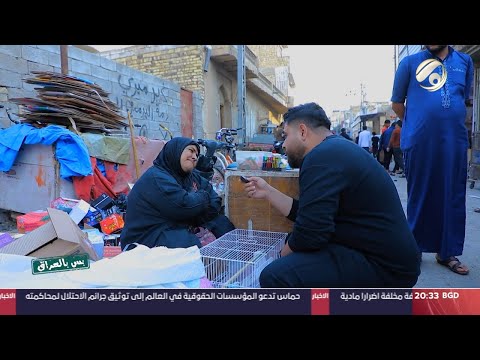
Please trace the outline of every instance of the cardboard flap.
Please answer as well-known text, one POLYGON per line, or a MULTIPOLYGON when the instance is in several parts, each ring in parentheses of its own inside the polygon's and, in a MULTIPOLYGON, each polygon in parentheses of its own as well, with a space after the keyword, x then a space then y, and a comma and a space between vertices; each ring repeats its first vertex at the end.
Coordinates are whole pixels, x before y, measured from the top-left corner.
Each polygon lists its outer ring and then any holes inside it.
POLYGON ((92 260, 98 260, 98 256, 88 239, 88 235, 81 231, 68 214, 60 210, 49 208, 47 210, 50 216, 51 221, 18 239, 0 248, 0 253, 23 255, 38 257, 47 257, 68 255, 76 253, 84 252, 88 254, 92 260))
POLYGON ((0 248, 0 253, 23 255, 26 255, 30 253, 49 242, 57 237, 54 226, 52 222, 48 222, 40 227, 18 239, 0 248))
POLYGON ((29 254, 27 256, 43 258, 44 257, 50 257, 54 254, 70 255, 71 254, 77 252, 79 248, 77 244, 68 241, 60 240, 56 240, 50 243, 49 243, 29 254))
POLYGON ((63 240, 74 243, 78 245, 89 255, 92 260, 98 260, 98 256, 95 251, 92 244, 88 241, 88 235, 81 231, 77 224, 75 224, 68 214, 60 210, 49 208, 47 210, 49 214, 57 235, 57 238, 63 240))
POLYGON ((50 218, 55 230, 57 238, 68 241, 78 244, 80 243, 79 238, 83 236, 83 234, 76 224, 72 220, 66 212, 52 208, 48 208, 47 210, 50 216, 50 218))

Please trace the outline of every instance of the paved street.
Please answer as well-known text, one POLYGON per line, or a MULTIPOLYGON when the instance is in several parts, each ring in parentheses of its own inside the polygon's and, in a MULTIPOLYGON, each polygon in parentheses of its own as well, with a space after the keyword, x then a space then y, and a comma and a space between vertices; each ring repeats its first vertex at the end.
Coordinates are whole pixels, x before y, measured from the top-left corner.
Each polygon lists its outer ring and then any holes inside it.
MULTIPOLYGON (((467 208, 466 237, 463 256, 457 257, 470 268, 470 273, 466 276, 457 274, 451 271, 447 268, 438 264, 435 259, 435 254, 428 254, 424 253, 421 268, 421 274, 415 288, 480 288, 480 213, 476 213, 472 210, 480 206, 480 184, 478 181, 474 189, 467 188, 466 210, 467 208)), ((405 178, 399 178, 397 175, 392 177, 396 186, 405 211, 406 213, 407 195, 407 186, 405 178)))

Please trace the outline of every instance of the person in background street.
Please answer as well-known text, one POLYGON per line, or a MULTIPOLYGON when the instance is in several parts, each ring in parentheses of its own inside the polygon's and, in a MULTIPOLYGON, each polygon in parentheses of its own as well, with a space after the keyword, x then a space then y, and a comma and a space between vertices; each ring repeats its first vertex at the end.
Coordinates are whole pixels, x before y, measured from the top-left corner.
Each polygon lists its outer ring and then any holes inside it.
POLYGON ((300 168, 299 181, 300 192, 298 201, 275 189, 260 177, 249 177, 244 191, 251 198, 268 200, 273 206, 294 223, 293 230, 289 235, 280 257, 265 267, 260 275, 260 285, 264 288, 357 288, 412 287, 416 284, 420 271, 420 261, 416 244, 407 222, 395 185, 379 164, 367 153, 352 142, 344 140, 330 131, 331 124, 322 108, 314 102, 290 108, 284 115, 286 139, 284 145, 289 163, 292 167, 300 168))
POLYGON ((372 134, 367 130, 367 126, 365 124, 363 127, 363 131, 360 132, 359 136, 358 145, 368 152, 369 153, 370 153, 372 145, 372 134))
POLYGON ((353 139, 346 133, 346 129, 344 128, 342 128, 341 131, 340 136, 341 136, 347 139, 348 140, 353 141, 353 139))
POLYGON ((384 124, 381 129, 381 134, 379 135, 381 135, 390 127, 391 121, 387 119, 384 122, 384 124))
POLYGON ((383 165, 384 164, 385 152, 381 145, 381 139, 384 133, 390 126, 391 121, 387 119, 384 122, 384 124, 381 129, 379 137, 379 148, 377 154, 377 159, 379 163, 383 165))
POLYGON ((274 136, 275 142, 279 142, 283 141, 283 129, 284 125, 283 122, 275 128, 273 132, 274 136))
POLYGON ((284 136, 283 131, 284 127, 284 123, 283 122, 275 128, 273 132, 275 140, 274 139, 273 147, 272 151, 276 153, 284 155, 283 154, 283 146, 284 136))
POLYGON ((473 61, 469 55, 457 51, 446 45, 425 45, 425 51, 408 56, 401 61, 396 72, 391 100, 393 110, 403 122, 401 146, 404 155, 408 197, 407 210, 408 221, 421 252, 436 253, 436 261, 458 274, 467 275, 470 270, 456 257, 463 254, 465 235, 466 207, 467 157, 468 140, 465 122, 467 113, 466 106, 473 80, 473 61))
POLYGON ((381 135, 380 141, 379 143, 380 149, 384 152, 383 163, 384 168, 389 172, 390 163, 392 158, 393 153, 392 149, 388 148, 388 145, 390 141, 390 139, 395 127, 395 122, 391 124, 390 128, 381 135))
POLYGON ((402 126, 402 122, 403 121, 399 120, 395 122, 395 128, 392 133, 387 149, 387 151, 392 151, 393 153, 395 163, 395 167, 399 169, 393 172, 396 174, 403 174, 404 170, 404 164, 402 152, 400 146, 401 134, 402 126))
POLYGON ((377 158, 379 146, 379 140, 380 140, 376 133, 377 132, 372 132, 372 140, 371 138, 372 144, 372 153, 374 158, 377 158))
POLYGON ((121 242, 123 250, 129 244, 137 243, 150 247, 165 246, 169 248, 185 248, 196 245, 200 248, 203 244, 197 233, 205 237, 204 229, 208 229, 214 236, 210 241, 234 229, 233 225, 225 215, 220 214, 221 200, 208 180, 202 176, 196 167, 200 149, 196 142, 189 138, 177 137, 168 141, 155 160, 154 165, 145 172, 135 184, 127 197, 127 210, 124 229, 121 234, 121 242))

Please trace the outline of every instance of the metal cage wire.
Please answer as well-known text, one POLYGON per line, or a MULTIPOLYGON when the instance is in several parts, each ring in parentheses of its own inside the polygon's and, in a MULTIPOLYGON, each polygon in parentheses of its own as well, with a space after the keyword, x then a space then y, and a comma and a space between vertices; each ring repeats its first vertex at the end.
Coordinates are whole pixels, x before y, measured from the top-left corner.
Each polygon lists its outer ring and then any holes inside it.
POLYGON ((235 229, 200 249, 200 253, 204 264, 207 278, 210 280, 215 288, 259 288, 259 277, 261 272, 269 263, 278 258, 287 237, 288 233, 273 232, 253 230, 235 229))

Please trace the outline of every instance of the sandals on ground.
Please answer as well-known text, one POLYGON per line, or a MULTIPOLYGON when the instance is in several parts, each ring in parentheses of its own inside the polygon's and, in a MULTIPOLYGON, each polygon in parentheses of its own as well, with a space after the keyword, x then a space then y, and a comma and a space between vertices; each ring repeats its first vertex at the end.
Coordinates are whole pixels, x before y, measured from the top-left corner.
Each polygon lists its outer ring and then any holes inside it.
POLYGON ((467 275, 469 272, 469 270, 464 268, 462 263, 461 263, 459 259, 454 256, 452 256, 444 260, 441 260, 437 254, 436 259, 436 261, 441 265, 445 266, 455 273, 462 275, 467 275))

